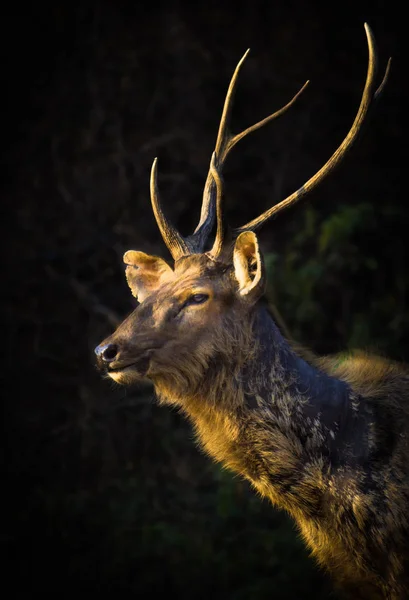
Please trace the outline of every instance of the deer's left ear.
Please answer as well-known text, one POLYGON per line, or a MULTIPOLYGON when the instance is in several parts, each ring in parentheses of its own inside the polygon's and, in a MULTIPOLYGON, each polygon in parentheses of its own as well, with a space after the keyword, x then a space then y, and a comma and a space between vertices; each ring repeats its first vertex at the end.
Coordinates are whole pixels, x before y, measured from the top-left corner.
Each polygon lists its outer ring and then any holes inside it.
POLYGON ((233 256, 233 261, 235 272, 235 276, 239 284, 239 293, 242 297, 254 302, 265 292, 265 269, 263 259, 260 252, 257 238, 254 232, 248 231, 240 234, 237 239, 235 244, 233 256))
POLYGON ((165 279, 173 275, 172 269, 162 258, 146 254, 142 252, 129 250, 125 253, 123 259, 126 266, 126 278, 133 295, 141 302, 152 292, 156 289, 163 283, 165 279))

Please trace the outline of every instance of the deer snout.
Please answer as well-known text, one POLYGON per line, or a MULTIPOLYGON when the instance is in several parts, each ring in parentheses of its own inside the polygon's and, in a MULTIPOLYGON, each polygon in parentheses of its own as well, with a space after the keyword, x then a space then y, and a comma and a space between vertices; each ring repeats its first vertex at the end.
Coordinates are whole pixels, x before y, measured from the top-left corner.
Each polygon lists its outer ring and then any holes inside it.
POLYGON ((148 370, 153 350, 152 348, 140 347, 130 347, 120 339, 116 343, 107 340, 103 342, 95 348, 98 368, 118 383, 123 384, 130 384, 145 377, 148 370))
POLYGON ((97 357, 99 363, 106 366, 113 362, 117 359, 119 352, 119 348, 117 344, 111 343, 105 343, 98 345, 95 349, 95 353, 97 357))

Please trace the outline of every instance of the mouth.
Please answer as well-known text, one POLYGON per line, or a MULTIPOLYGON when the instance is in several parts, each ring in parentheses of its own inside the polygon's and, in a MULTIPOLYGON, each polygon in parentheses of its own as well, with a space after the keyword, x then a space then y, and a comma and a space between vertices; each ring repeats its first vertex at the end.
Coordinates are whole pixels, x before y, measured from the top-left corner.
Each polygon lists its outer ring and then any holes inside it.
POLYGON ((137 363, 133 362, 132 363, 128 363, 124 365, 116 366, 112 366, 108 365, 107 368, 107 372, 110 373, 118 373, 128 369, 132 367, 137 363))
POLYGON ((131 372, 140 377, 144 377, 148 371, 150 360, 150 356, 145 356, 131 362, 123 363, 113 363, 107 367, 106 371, 108 375, 115 379, 123 374, 131 372))

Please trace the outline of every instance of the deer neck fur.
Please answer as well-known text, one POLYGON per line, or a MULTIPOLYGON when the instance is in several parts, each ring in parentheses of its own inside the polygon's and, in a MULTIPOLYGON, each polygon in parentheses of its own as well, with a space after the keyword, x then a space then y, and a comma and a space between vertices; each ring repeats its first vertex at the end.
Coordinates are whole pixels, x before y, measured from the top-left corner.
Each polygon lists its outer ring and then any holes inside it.
POLYGON ((157 381, 157 392, 161 400, 178 404, 193 423, 200 443, 212 457, 246 478, 264 495, 296 516, 299 511, 315 511, 332 470, 342 465, 355 463, 364 452, 363 435, 365 427, 365 418, 358 399, 346 383, 329 375, 301 357, 282 336, 265 306, 255 308, 250 334, 246 336, 241 323, 242 340, 237 340, 236 349, 227 362, 225 356, 207 365, 207 371, 193 393, 182 390, 166 381, 157 381))

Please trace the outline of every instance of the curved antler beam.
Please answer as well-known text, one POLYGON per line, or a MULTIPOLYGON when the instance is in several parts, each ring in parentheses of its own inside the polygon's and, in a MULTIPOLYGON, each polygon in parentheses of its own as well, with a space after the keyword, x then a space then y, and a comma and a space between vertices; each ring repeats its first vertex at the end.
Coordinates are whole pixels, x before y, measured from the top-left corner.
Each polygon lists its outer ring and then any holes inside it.
POLYGON ((210 255, 215 258, 221 254, 224 240, 224 227, 223 223, 222 200, 223 189, 221 177, 216 164, 216 152, 213 152, 211 162, 210 171, 216 186, 216 214, 217 226, 215 240, 212 248, 210 252, 210 255))
POLYGON ((234 230, 234 233, 237 235, 244 231, 254 231, 274 216, 283 210, 293 205, 316 187, 341 161, 347 152, 352 146, 356 139, 366 116, 371 102, 379 96, 384 88, 389 74, 391 59, 389 59, 384 77, 378 89, 375 89, 375 79, 377 67, 377 61, 374 37, 369 25, 364 23, 367 38, 369 54, 367 76, 365 85, 360 105, 356 117, 350 130, 341 144, 320 170, 314 175, 302 186, 298 190, 245 225, 234 230))
MULTIPOLYGON (((221 192, 221 173, 226 159, 230 151, 238 142, 249 134, 284 114, 295 102, 308 85, 308 80, 304 85, 286 105, 270 115, 239 133, 234 135, 229 132, 229 127, 234 95, 240 70, 251 49, 248 49, 237 65, 230 82, 224 104, 215 147, 215 160, 213 156, 204 189, 200 221, 192 236, 188 238, 190 244, 199 252, 203 250, 212 229, 215 216, 217 217, 217 197, 220 196, 219 216, 222 220, 221 192), (215 175, 217 169, 217 178, 220 184, 220 192, 215 175)), ((216 238, 212 251, 212 256, 218 247, 221 251, 221 242, 216 238)), ((223 226, 218 223, 217 228, 218 232, 223 232, 223 226)))
POLYGON ((157 158, 155 158, 152 167, 151 172, 150 185, 151 201, 154 214, 157 223, 163 239, 175 261, 183 256, 191 253, 189 247, 183 238, 172 224, 166 218, 161 208, 159 197, 159 192, 157 182, 157 158))

